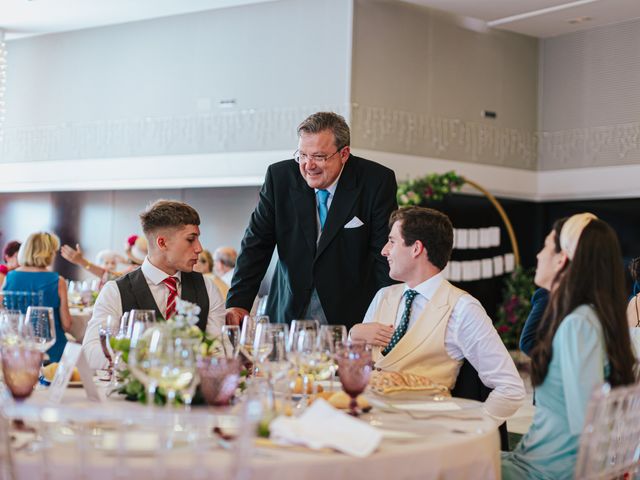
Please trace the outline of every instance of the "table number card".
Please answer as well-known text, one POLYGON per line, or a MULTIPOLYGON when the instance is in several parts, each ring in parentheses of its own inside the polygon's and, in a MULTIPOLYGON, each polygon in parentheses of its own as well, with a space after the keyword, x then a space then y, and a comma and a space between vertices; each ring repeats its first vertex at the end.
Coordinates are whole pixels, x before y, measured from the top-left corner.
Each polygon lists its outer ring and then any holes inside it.
POLYGON ((80 344, 68 342, 65 348, 54 377, 49 388, 49 402, 56 404, 60 403, 69 384, 74 367, 78 368, 85 392, 89 400, 98 402, 102 400, 93 381, 93 376, 82 350, 80 344))

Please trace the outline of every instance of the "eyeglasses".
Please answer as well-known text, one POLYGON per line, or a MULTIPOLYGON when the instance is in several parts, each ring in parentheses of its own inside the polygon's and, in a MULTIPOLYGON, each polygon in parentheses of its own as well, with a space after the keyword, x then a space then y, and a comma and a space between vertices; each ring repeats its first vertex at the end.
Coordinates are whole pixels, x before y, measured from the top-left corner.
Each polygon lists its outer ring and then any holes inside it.
POLYGON ((298 163, 306 163, 311 159, 314 163, 318 163, 322 164, 326 162, 331 158, 343 150, 346 147, 342 146, 337 151, 330 155, 309 155, 301 153, 297 149, 293 156, 294 160, 298 163))

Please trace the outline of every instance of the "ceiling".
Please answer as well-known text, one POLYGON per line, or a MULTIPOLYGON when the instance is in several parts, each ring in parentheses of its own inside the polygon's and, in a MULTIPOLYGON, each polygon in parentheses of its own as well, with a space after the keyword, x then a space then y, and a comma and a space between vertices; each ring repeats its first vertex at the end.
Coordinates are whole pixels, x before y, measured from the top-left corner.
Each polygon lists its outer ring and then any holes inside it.
MULTIPOLYGON (((605 25, 622 22, 640 17, 640 0, 576 0, 568 2, 564 0, 393 0, 407 2, 444 11, 454 16, 469 28, 481 30, 492 27, 544 38, 605 25), (589 16, 590 20, 569 24, 568 20, 589 16)), ((0 0, 0 29, 6 30, 8 39, 17 38, 21 36, 75 30, 227 7, 266 2, 276 0, 0 0)))
POLYGON ((604 25, 619 23, 640 17, 640 0, 488 0, 402 0, 406 2, 433 8, 454 14, 470 28, 482 28, 492 27, 541 38, 551 37, 604 25), (569 21, 585 17, 589 19, 571 24, 569 21))

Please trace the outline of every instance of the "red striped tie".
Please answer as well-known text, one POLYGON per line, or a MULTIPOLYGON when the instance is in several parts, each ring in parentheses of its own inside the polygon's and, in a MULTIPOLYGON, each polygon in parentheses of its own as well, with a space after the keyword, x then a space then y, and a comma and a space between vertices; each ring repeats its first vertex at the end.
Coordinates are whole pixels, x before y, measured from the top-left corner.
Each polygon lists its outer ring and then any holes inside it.
POLYGON ((171 318, 175 311, 176 300, 177 296, 177 279, 171 276, 166 278, 162 282, 166 285, 169 290, 169 294, 167 300, 166 308, 165 313, 165 319, 167 320, 171 318))

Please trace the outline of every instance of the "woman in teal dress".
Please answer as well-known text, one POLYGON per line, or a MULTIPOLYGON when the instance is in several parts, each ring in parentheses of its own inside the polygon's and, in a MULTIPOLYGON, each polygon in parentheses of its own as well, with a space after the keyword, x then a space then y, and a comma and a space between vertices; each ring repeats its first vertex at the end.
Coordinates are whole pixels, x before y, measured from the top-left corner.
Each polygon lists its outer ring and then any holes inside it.
MULTIPOLYGON (((536 390, 536 409, 531 427, 513 451, 502 455, 502 474, 504 479, 573 479, 580 438, 587 407, 593 389, 607 381, 614 387, 633 383, 635 359, 632 351, 625 313, 624 277, 620 247, 615 233, 611 227, 591 214, 579 214, 571 217, 563 227, 559 238, 564 262, 552 284, 549 304, 538 330, 538 338, 532 354, 532 382, 536 390)), ((549 248, 554 246, 546 244, 538 256, 538 268, 542 268, 549 248)))
MULTIPOLYGON (((65 335, 71 325, 71 317, 68 306, 67 293, 67 287, 64 279, 57 273, 49 270, 60 247, 60 241, 56 235, 45 232, 32 233, 20 248, 18 255, 19 267, 7 274, 2 291, 37 292, 41 294, 41 306, 52 307, 54 311, 56 336, 56 342, 47 352, 51 362, 59 362, 67 341, 65 335)), ((26 310, 25 304, 21 309, 26 310)))

